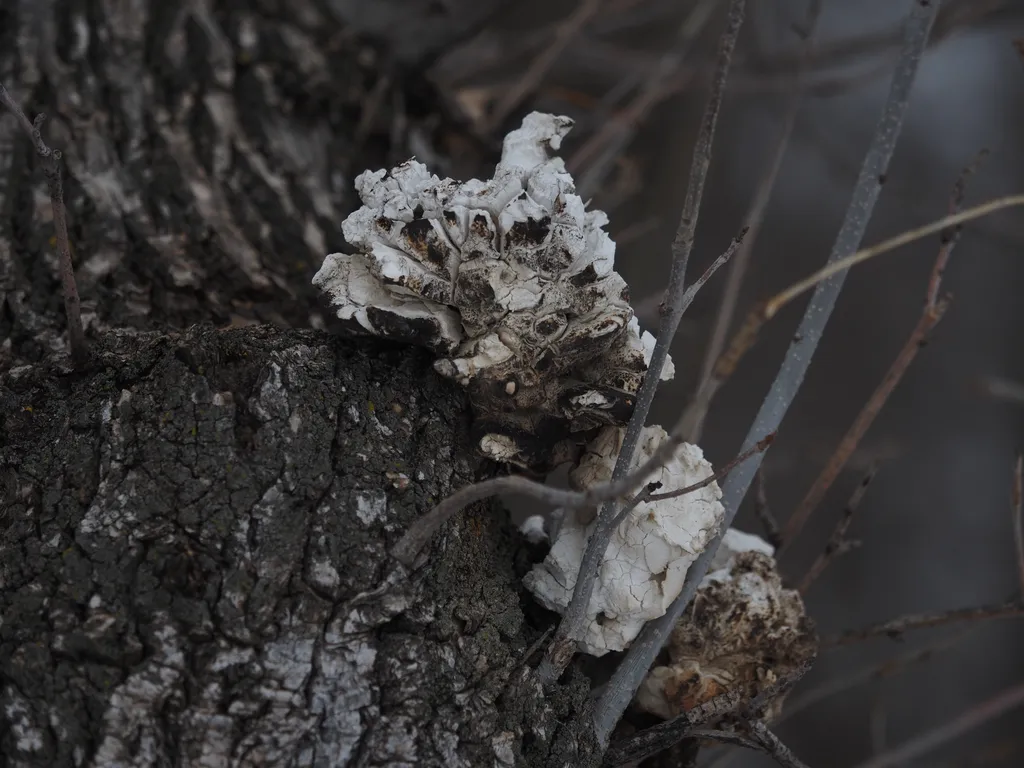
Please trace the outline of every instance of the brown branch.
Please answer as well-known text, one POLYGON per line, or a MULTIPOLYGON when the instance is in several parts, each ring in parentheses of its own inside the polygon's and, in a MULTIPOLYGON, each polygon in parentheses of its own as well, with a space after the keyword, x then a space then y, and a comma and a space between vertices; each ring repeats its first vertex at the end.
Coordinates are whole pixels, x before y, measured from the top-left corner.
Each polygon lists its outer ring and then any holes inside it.
POLYGON ((1024 454, 1019 453, 1014 467, 1012 489, 1012 503, 1013 525, 1017 564, 1021 590, 1020 594, 1021 600, 1024 600, 1024 454))
POLYGON ((42 125, 46 118, 42 112, 31 122, 4 86, 0 83, 0 103, 13 113, 24 131, 30 138, 36 153, 41 159, 49 190, 59 256, 59 266, 68 330, 70 354, 75 366, 83 366, 89 359, 89 351, 82 324, 80 303, 69 241, 60 165, 62 153, 47 146, 41 135, 42 125))
POLYGON ((884 768, 909 764, 958 737, 982 725, 1011 710, 1024 704, 1024 682, 1018 682, 985 701, 971 707, 949 722, 943 723, 922 733, 901 745, 861 763, 857 768, 884 768))
MULTIPOLYGON (((782 536, 785 548, 792 544, 852 456, 860 442, 919 352, 924 347, 949 305, 948 299, 939 299, 941 279, 960 234, 960 227, 941 230, 939 252, 934 263, 927 286, 924 309, 918 323, 887 372, 859 413, 830 458, 784 527, 782 536)), ((966 182, 985 154, 984 150, 960 174, 950 198, 949 211, 951 215, 957 214, 962 206, 966 182)))
POLYGON ((847 539, 846 535, 855 513, 877 471, 877 466, 873 464, 859 484, 844 508, 843 512, 822 554, 820 554, 799 584, 798 591, 803 595, 833 560, 859 546, 860 542, 847 539))
POLYGON ((963 622, 971 622, 1010 618, 1018 618, 1024 616, 1024 603, 1020 599, 1005 603, 953 610, 940 613, 909 615, 861 629, 849 631, 823 639, 820 648, 829 649, 852 644, 876 637, 887 636, 893 639, 900 639, 905 632, 963 622))

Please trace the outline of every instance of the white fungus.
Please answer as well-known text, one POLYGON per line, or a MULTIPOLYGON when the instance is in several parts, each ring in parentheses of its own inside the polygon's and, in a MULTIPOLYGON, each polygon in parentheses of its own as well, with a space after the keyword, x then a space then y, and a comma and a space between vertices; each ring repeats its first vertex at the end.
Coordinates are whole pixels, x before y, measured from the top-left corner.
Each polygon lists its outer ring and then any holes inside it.
MULTIPOLYGON (((712 483, 696 491, 671 499, 638 505, 613 534, 600 569, 588 612, 588 633, 580 648, 595 656, 626 648, 647 621, 660 617, 680 593, 687 570, 715 536, 724 515, 718 483, 712 483)), ((566 511, 554 536, 554 543, 545 560, 526 575, 524 582, 543 606, 561 613, 568 604, 574 590, 583 553, 594 526, 595 510, 566 511)), ((623 429, 611 427, 601 430, 570 476, 570 484, 579 491, 609 479, 622 442, 623 429)), ((659 493, 677 490, 702 481, 714 471, 697 445, 684 444, 650 480, 662 483, 659 493)), ((668 434, 658 426, 645 428, 633 463, 634 469, 651 456, 668 434)))
MULTIPOLYGON (((755 536, 729 529, 691 605, 676 626, 658 662, 651 668, 634 701, 638 708, 667 719, 688 711, 720 694, 736 691, 744 701, 751 699, 768 686, 814 659, 818 640, 798 592, 784 588, 774 560, 772 546, 755 536)), ((765 715, 771 720, 783 703, 780 698, 772 703, 765 715)))
MULTIPOLYGON (((354 183, 364 205, 345 220, 341 228, 353 252, 329 254, 313 281, 328 295, 339 316, 350 328, 431 348, 439 357, 435 366, 440 373, 468 388, 475 412, 478 448, 499 460, 539 469, 557 463, 579 434, 604 426, 625 424, 649 363, 655 339, 640 330, 630 305, 627 285, 613 269, 615 245, 603 229, 609 220, 601 210, 587 210, 561 158, 551 156, 573 125, 572 119, 534 112, 505 138, 502 157, 491 179, 461 182, 432 175, 424 165, 412 159, 389 171, 363 172, 354 183)), ((672 377, 669 363, 662 378, 672 377)))

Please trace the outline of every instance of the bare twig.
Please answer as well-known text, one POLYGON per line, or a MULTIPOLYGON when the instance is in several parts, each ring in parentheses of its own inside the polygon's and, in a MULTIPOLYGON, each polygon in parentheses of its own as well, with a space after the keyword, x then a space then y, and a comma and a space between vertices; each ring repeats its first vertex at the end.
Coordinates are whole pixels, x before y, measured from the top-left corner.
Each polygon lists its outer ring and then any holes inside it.
POLYGON ((1014 467, 1012 489, 1012 506, 1014 538, 1015 543, 1017 564, 1021 590, 1020 595, 1022 601, 1024 601, 1024 454, 1019 453, 1014 467))
POLYGON ((552 66, 567 46, 591 20, 602 4, 602 0, 581 0, 573 13, 557 26, 553 39, 532 61, 520 78, 503 96, 492 112, 486 119, 481 132, 486 135, 494 130, 536 89, 552 66))
MULTIPOLYGON (((792 544, 852 456, 866 433, 919 352, 925 345, 948 307, 948 299, 939 299, 941 280, 953 250, 958 241, 961 229, 942 230, 940 247, 929 278, 923 311, 919 321, 890 367, 841 440, 830 458, 784 527, 782 537, 786 547, 792 544)), ((949 213, 954 216, 961 209, 967 180, 986 153, 983 151, 963 170, 954 186, 949 203, 949 213)), ((810 581, 805 580, 804 585, 809 585, 810 581)))
POLYGON ((807 590, 833 560, 858 546, 860 542, 847 539, 846 535, 855 513, 878 468, 873 464, 867 473, 858 485, 850 499, 847 503, 823 552, 814 562, 798 586, 798 591, 805 595, 807 590))
POLYGON ((680 489, 668 492, 650 495, 647 501, 658 501, 676 498, 694 492, 726 477, 734 468, 754 455, 767 449, 773 440, 775 435, 768 435, 751 448, 741 454, 711 475, 700 481, 680 489))
MULTIPOLYGON (((918 67, 940 4, 917 1, 913 4, 889 94, 858 179, 851 202, 829 259, 829 263, 836 263, 858 249, 880 191, 880 187, 900 133, 918 67)), ((722 492, 726 514, 717 537, 689 568, 681 593, 665 615, 645 626, 594 705, 595 732, 599 743, 606 744, 612 729, 631 700, 654 659, 695 594, 717 551, 763 458, 761 453, 731 473, 722 492)), ((744 449, 756 443, 763 435, 775 432, 799 389, 842 286, 843 274, 818 285, 810 302, 778 375, 748 434, 744 449)))
POLYGON ((996 619, 1017 618, 1024 616, 1024 603, 1020 599, 999 604, 952 610, 934 614, 925 614, 909 615, 861 629, 849 631, 822 639, 820 647, 824 650, 852 644, 876 637, 887 636, 893 639, 900 639, 905 632, 963 622, 972 622, 996 619))
POLYGON ((41 159, 49 190, 59 256, 59 268, 67 320, 70 352, 73 362, 80 367, 89 360, 89 352, 82 325, 80 303, 69 241, 60 164, 62 153, 47 146, 41 135, 41 129, 46 117, 42 112, 31 122, 4 86, 0 83, 0 103, 14 114, 22 128, 31 140, 36 153, 41 159))
MULTIPOLYGON (((802 102, 804 73, 808 61, 814 50, 814 34, 821 11, 821 0, 812 0, 804 24, 806 35, 803 45, 803 55, 794 75, 791 90, 784 114, 782 129, 769 162, 759 183, 744 223, 750 234, 731 263, 702 365, 700 380, 710 376, 715 362, 722 352, 732 325, 745 273, 777 181, 802 102)), ((702 414, 700 421, 702 426, 706 414, 702 414)))
POLYGON ((930 729, 901 745, 861 763, 857 768, 886 768, 908 764, 920 758, 945 744, 1019 706, 1024 705, 1024 682, 1018 682, 985 701, 973 706, 950 721, 930 729))
POLYGON ((798 759, 795 755, 768 727, 763 721, 755 720, 748 724, 749 731, 754 738, 775 761, 784 768, 807 768, 805 763, 798 759))
POLYGON ((879 255, 892 251, 910 243, 1007 208, 1024 206, 1024 194, 1016 194, 995 199, 964 210, 960 213, 947 216, 919 228, 908 231, 870 247, 856 252, 850 256, 830 263, 822 269, 774 296, 767 304, 766 313, 768 320, 795 298, 814 287, 836 277, 851 267, 864 262, 879 255))
POLYGON ((765 474, 762 466, 756 474, 756 481, 754 511, 756 517, 761 523, 766 540, 777 550, 781 545, 782 540, 778 524, 772 512, 768 502, 765 474))
MULTIPOLYGON (((693 245, 703 191, 711 159, 712 146, 732 56, 744 16, 745 0, 731 0, 727 25, 719 46, 717 70, 694 151, 689 181, 678 228, 672 246, 672 262, 665 305, 656 343, 645 379, 638 394, 634 412, 627 427, 612 475, 612 482, 629 475, 634 455, 651 406, 668 353, 684 310, 686 268, 693 245)), ((598 545, 609 535, 616 516, 613 504, 607 502, 601 510, 583 558, 573 595, 539 672, 542 681, 550 682, 558 678, 572 657, 576 642, 585 634, 588 608, 594 585, 594 577, 606 550, 598 545)), ((663 441, 656 465, 649 460, 639 471, 651 472, 647 468, 660 466, 680 444, 680 438, 663 441)))

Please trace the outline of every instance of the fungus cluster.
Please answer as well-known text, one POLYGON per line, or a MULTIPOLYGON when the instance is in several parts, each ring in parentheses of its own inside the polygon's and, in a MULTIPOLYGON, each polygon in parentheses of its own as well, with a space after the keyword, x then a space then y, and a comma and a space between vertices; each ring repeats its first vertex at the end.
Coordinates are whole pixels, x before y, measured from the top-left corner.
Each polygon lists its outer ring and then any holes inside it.
POLYGON ((491 179, 461 182, 432 175, 422 163, 411 160, 389 171, 363 172, 355 181, 363 205, 343 222, 342 230, 352 252, 329 254, 313 282, 327 294, 339 317, 353 329, 429 348, 439 356, 435 366, 440 373, 467 388, 475 411, 475 438, 481 451, 495 460, 540 470, 572 458, 577 444, 599 427, 627 422, 653 350, 654 337, 641 332, 630 305, 627 283, 613 270, 615 245, 603 228, 608 220, 603 211, 587 209, 561 159, 552 155, 572 126, 572 119, 533 112, 505 138, 502 157, 491 179))

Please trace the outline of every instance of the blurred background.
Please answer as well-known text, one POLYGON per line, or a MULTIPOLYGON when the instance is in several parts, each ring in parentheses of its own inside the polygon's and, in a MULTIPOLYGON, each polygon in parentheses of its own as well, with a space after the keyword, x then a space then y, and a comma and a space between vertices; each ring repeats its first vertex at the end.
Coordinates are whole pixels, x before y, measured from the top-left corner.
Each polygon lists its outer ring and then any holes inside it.
MULTIPOLYGON (((944 280, 955 302, 781 566, 789 579, 798 580, 822 549, 847 499, 873 461, 879 466, 850 530, 863 546, 835 561, 807 593, 808 609, 825 635, 909 614, 1001 602, 1019 589, 1012 542, 1011 483, 1015 451, 1022 446, 1024 405, 1024 214, 1011 209, 966 226, 944 280)), ((726 3, 715 0, 546 0, 539 2, 496 3, 469 38, 432 59, 428 73, 448 102, 482 137, 499 137, 533 108, 571 115, 578 123, 563 151, 584 195, 610 214, 619 270, 629 282, 646 327, 654 331, 700 112, 703 108, 726 3)), ((792 130, 738 298, 737 313, 825 263, 884 100, 910 1, 827 0, 809 43, 806 0, 750 2, 720 123, 690 274, 694 277, 727 247, 747 215, 792 119, 792 130)), ((1024 4, 1018 0, 946 0, 914 89, 910 112, 865 245, 945 215, 954 183, 982 148, 990 153, 968 184, 967 204, 1024 190, 1024 63, 1011 42, 1024 35, 1024 4)), ((850 766, 951 720, 1024 676, 1024 627, 1011 619, 913 632, 900 643, 883 637, 824 653, 792 701, 831 683, 839 689, 795 714, 778 728, 780 736, 811 766, 850 766), (843 686, 843 680, 921 649, 933 649, 927 661, 904 664, 884 679, 843 686)), ((917 323, 939 238, 932 238, 858 267, 852 272, 805 384, 764 463, 765 490, 770 507, 783 522, 801 498, 917 323)), ((781 314, 715 401, 704 431, 703 448, 716 466, 734 456, 769 386, 804 307, 801 301, 781 314)), ((653 421, 669 425, 695 384, 727 279, 724 269, 703 291, 685 319, 673 351, 679 376, 659 394, 653 421)), ((914 765, 1015 766, 1024 764, 1024 711, 1018 709, 929 754, 914 765)), ((770 765, 766 759, 736 751, 727 765, 770 765)), ((761 533, 750 508, 743 509, 738 526, 761 533)))

